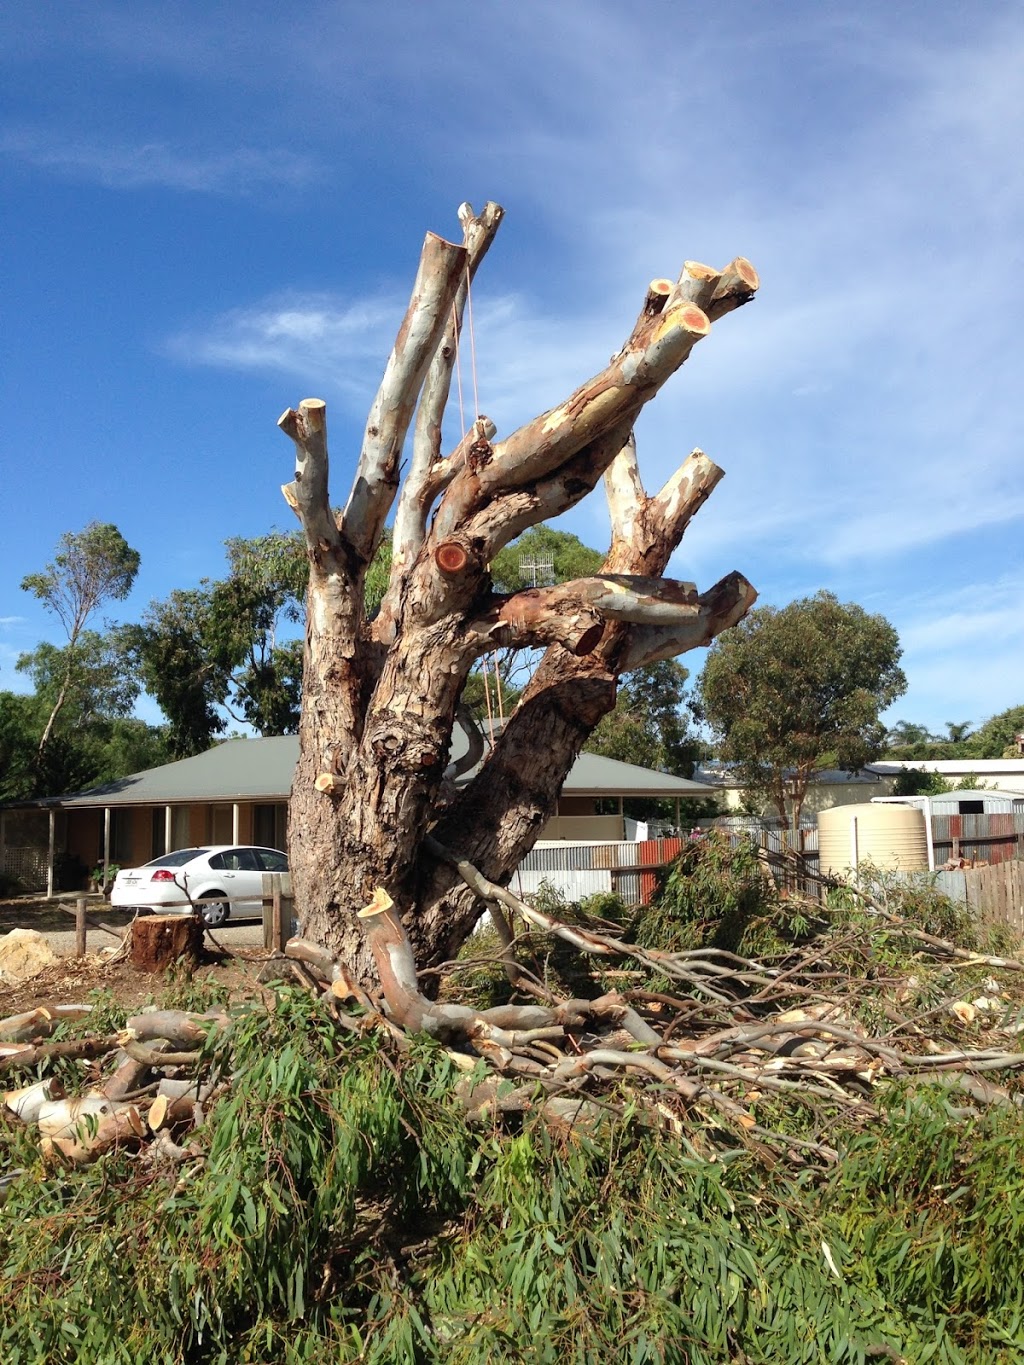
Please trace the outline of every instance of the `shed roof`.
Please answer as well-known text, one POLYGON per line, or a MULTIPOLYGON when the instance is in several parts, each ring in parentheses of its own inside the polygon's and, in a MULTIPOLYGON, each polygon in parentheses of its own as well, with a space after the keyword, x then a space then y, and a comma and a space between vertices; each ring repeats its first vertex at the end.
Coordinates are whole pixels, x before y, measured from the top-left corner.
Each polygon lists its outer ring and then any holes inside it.
MULTIPOLYGON (((228 740, 201 754, 124 777, 85 791, 47 798, 28 804, 65 809, 136 805, 171 805, 197 802, 236 801, 274 802, 287 800, 298 755, 298 739, 295 735, 269 738, 228 740)), ((562 788, 563 795, 677 798, 707 795, 712 789, 700 783, 586 752, 577 758, 562 788)), ((453 758, 466 751, 466 738, 457 728, 452 747, 453 758)))

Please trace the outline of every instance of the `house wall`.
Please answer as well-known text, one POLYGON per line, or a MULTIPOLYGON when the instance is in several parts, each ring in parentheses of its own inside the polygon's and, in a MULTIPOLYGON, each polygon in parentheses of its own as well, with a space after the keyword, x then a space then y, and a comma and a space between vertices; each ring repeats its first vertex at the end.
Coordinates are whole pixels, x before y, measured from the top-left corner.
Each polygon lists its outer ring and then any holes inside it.
MULTIPOLYGON (((803 814, 809 816, 824 810, 840 806, 867 802, 876 797, 892 795, 896 780, 895 776, 865 782, 811 783, 808 788, 803 808, 803 814)), ((722 787, 716 789, 716 794, 727 813, 744 812, 745 791, 738 787, 722 787)), ((766 800, 756 813, 774 818, 776 814, 774 806, 766 800)))
POLYGON ((600 841, 609 840, 618 841, 624 839, 623 818, 617 815, 608 816, 590 815, 559 815, 552 818, 545 826, 540 836, 541 840, 572 841, 600 841))
POLYGON ((556 812, 557 816, 591 816, 595 814, 596 806, 596 798, 577 796, 575 797, 560 797, 557 803, 556 812))
POLYGON ((80 860, 87 872, 95 866, 98 856, 98 852, 102 847, 102 811, 69 811, 67 817, 67 852, 80 860))
POLYGON ((888 769, 916 769, 927 772, 935 772, 953 784, 970 777, 978 778, 977 785, 1014 794, 1024 793, 1024 758, 959 760, 901 760, 885 758, 872 765, 872 770, 881 771, 888 769))

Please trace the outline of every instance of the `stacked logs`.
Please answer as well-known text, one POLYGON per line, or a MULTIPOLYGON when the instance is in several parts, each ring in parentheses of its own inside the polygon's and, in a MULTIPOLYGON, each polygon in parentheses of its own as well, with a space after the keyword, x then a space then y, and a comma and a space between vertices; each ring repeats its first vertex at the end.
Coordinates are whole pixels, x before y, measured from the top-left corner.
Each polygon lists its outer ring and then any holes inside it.
POLYGON ((61 1021, 87 1017, 89 1006, 47 1006, 0 1021, 0 1071, 26 1070, 55 1057, 87 1059, 106 1058, 112 1068, 103 1080, 76 1096, 68 1096, 55 1076, 0 1094, 0 1112, 10 1120, 36 1126, 44 1158, 76 1165, 90 1162, 115 1147, 144 1147, 148 1159, 162 1158, 177 1162, 199 1153, 199 1148, 178 1143, 204 1121, 204 1107, 214 1095, 212 1086, 195 1077, 201 1051, 211 1032, 228 1028, 230 1017, 218 1010, 199 1015, 177 1010, 151 1010, 127 1019, 124 1029, 113 1035, 46 1043, 61 1021))

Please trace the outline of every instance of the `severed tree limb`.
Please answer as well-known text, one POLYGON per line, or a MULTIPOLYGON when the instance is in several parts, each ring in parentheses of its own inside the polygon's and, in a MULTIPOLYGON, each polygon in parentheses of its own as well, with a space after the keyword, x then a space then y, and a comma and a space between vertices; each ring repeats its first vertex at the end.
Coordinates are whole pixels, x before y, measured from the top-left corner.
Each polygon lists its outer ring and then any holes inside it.
POLYGON ((211 1032, 228 1028, 231 1022, 229 1015, 222 1010, 211 1010, 201 1015, 179 1010, 150 1010, 126 1019, 125 1027, 126 1037, 132 1041, 162 1040, 172 1044, 200 1047, 206 1042, 211 1032))
POLYGON ((87 1017, 91 1012, 92 1007, 84 1004, 54 1004, 39 1006, 27 1012, 0 1019, 0 1042, 16 1043, 33 1041, 49 1036, 62 1022, 77 1021, 87 1017))
POLYGON ((469 286, 495 236, 505 211, 498 205, 489 201, 478 218, 467 202, 460 206, 459 213, 466 253, 465 272, 452 306, 449 320, 425 378, 414 427, 412 458, 406 473, 395 514, 392 544, 392 563, 389 584, 378 618, 378 638, 390 639, 404 576, 424 542, 428 512, 434 499, 458 469, 466 453, 475 443, 489 440, 497 430, 487 418, 478 415, 469 434, 449 460, 442 462, 440 456, 442 421, 450 389, 469 286), (444 473, 439 470, 441 463, 450 467, 444 473))
POLYGON ((622 671, 628 671, 664 659, 671 659, 688 650, 709 644, 718 634, 741 621, 758 597, 756 591, 743 575, 734 571, 697 598, 699 609, 694 615, 674 626, 637 625, 630 628, 620 660, 622 671))
POLYGON ((15 1090, 0 1093, 0 1105, 7 1111, 15 1115, 25 1123, 36 1123, 43 1104, 63 1097, 64 1091, 59 1079, 55 1077, 48 1077, 15 1090))
POLYGON ((84 1059, 102 1056, 118 1047, 119 1040, 117 1035, 96 1038, 77 1039, 22 1047, 5 1055, 0 1052, 0 1072, 33 1068, 41 1062, 57 1058, 84 1059))
MULTIPOLYGON (((369 564, 378 543, 399 482, 398 463, 419 392, 449 322, 450 311, 464 277, 469 251, 430 232, 424 242, 412 296, 370 413, 351 491, 339 525, 343 539, 363 566, 369 564)), ((498 209, 494 231, 501 216, 498 209)))

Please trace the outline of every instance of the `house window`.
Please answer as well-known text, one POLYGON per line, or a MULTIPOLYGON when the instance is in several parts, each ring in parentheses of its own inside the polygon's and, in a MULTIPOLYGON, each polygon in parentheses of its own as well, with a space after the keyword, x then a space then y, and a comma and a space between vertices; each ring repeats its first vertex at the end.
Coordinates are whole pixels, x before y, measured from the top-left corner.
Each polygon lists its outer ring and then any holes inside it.
POLYGON ((211 808, 211 830, 212 834, 211 843, 229 845, 233 840, 233 811, 231 806, 218 805, 211 808))
POLYGON ((286 847, 288 806, 284 802, 274 804, 258 804, 254 807, 253 824, 253 843, 262 847, 284 850, 286 847))
POLYGON ((984 813, 984 800, 963 800, 958 803, 958 811, 960 815, 976 815, 984 813))
POLYGON ((190 846, 190 813, 187 806, 172 807, 171 818, 171 849, 166 848, 166 807, 153 807, 151 814, 151 857, 159 857, 169 852, 190 846))

